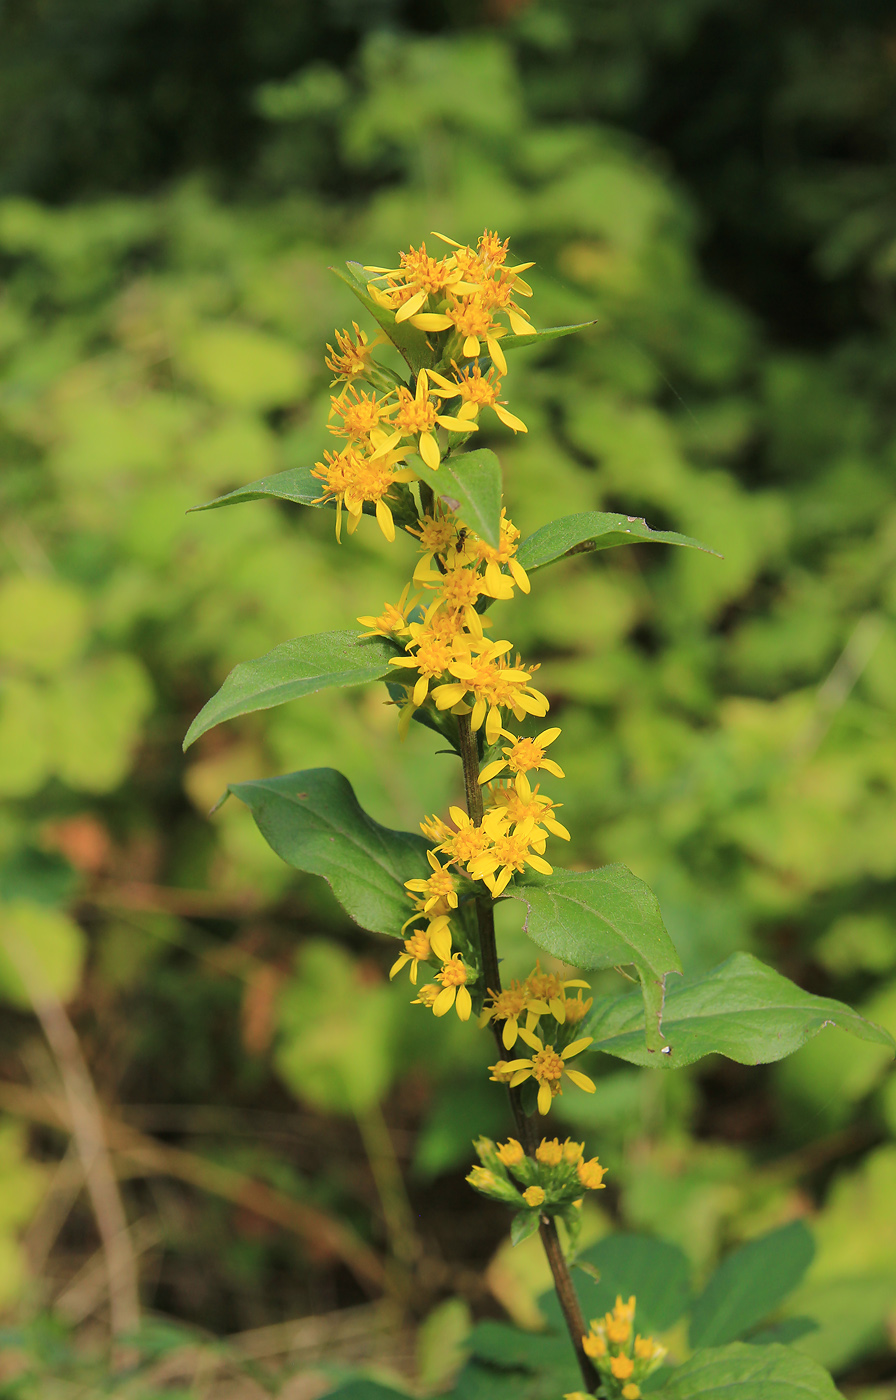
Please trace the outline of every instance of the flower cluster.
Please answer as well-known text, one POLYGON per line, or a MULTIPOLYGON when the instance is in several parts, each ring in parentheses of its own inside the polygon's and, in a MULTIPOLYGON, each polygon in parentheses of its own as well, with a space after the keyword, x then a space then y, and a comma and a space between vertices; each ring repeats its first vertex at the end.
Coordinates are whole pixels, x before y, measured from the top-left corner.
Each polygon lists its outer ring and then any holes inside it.
POLYGON ((543 1217, 560 1215, 572 1236, 577 1235, 580 1218, 579 1210, 586 1192, 603 1189, 605 1171, 596 1158, 584 1159, 584 1144, 567 1139, 561 1143, 559 1139, 542 1139, 533 1156, 528 1155, 516 1138, 497 1144, 486 1138, 479 1138, 474 1145, 482 1165, 473 1167, 466 1180, 483 1194, 516 1208, 520 1213, 515 1232, 517 1239, 534 1230, 543 1217))
POLYGON ((374 514, 385 537, 394 540, 397 524, 415 540, 419 557, 401 596, 376 615, 362 615, 363 637, 382 637, 394 644, 392 695, 400 709, 402 734, 416 715, 458 745, 460 724, 477 743, 482 811, 451 806, 446 817, 432 815, 420 824, 428 845, 429 874, 405 882, 413 911, 400 931, 404 947, 391 968, 392 978, 407 967, 417 1003, 441 1018, 453 1009, 462 1021, 480 1012, 480 1024, 501 1024, 503 1048, 516 1054, 492 1066, 492 1078, 515 1087, 532 1080, 531 1101, 545 1115, 566 1081, 593 1093, 593 1081, 567 1063, 592 1041, 578 1031, 591 1002, 581 997, 588 984, 535 970, 525 982, 503 990, 484 987, 478 938, 468 913, 477 894, 499 898, 517 875, 554 873, 546 855, 548 839, 570 840, 554 799, 542 790, 543 777, 565 776, 550 752, 561 729, 543 725, 550 701, 535 683, 536 666, 525 662, 508 639, 495 637, 489 607, 531 587, 517 556, 521 533, 502 510, 496 543, 483 538, 462 518, 457 501, 434 492, 432 474, 477 428, 486 409, 516 433, 527 429, 502 398, 503 337, 535 333, 518 299, 532 295, 521 274, 532 264, 509 265, 507 242, 487 230, 472 248, 439 236, 450 251, 434 257, 422 246, 401 252, 397 268, 368 267, 364 293, 386 331, 370 342, 358 326, 337 333, 326 362, 334 376, 330 428, 339 445, 313 468, 325 488, 319 501, 336 503, 338 538, 344 511, 352 534, 365 511, 374 514), (415 369, 406 383, 373 353, 387 337, 400 347, 413 341, 415 369))
POLYGON ((602 1318, 591 1321, 588 1333, 583 1336, 582 1343, 586 1354, 591 1357, 601 1377, 607 1396, 612 1400, 639 1400, 642 1395, 641 1384, 660 1364, 667 1350, 650 1337, 643 1337, 634 1332, 636 1300, 632 1295, 626 1303, 618 1295, 614 1308, 602 1318))
POLYGON ((331 397, 330 432, 340 441, 336 451, 327 451, 311 472, 324 486, 318 502, 336 502, 336 534, 340 539, 343 508, 348 514, 348 533, 355 531, 365 507, 374 514, 386 539, 395 539, 395 509, 404 516, 408 508, 407 485, 419 476, 407 459, 416 453, 430 470, 437 470, 445 451, 478 429, 479 414, 488 408, 515 432, 527 432, 526 424, 507 409, 499 394, 506 365, 499 341, 509 328, 518 334, 533 334, 533 328, 514 298, 532 293, 519 274, 532 264, 506 266, 507 242, 486 231, 473 249, 453 243, 455 251, 438 259, 427 254, 425 244, 401 254, 399 269, 367 268, 375 275, 366 288, 371 301, 394 316, 396 328, 405 322, 426 334, 433 361, 431 368, 420 368, 410 385, 372 355, 385 336, 369 341, 358 326, 336 333, 336 348, 329 344, 326 362, 340 391, 331 397), (492 363, 484 372, 479 360, 486 354, 492 363), (455 401, 456 412, 446 412, 446 401, 455 401))

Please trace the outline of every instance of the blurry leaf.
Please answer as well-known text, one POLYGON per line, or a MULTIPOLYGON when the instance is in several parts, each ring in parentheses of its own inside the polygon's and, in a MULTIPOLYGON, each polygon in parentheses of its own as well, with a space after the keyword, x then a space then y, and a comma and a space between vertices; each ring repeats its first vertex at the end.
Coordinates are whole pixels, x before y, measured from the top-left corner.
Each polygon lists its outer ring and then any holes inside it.
POLYGON ((28 846, 17 848, 6 859, 0 859, 0 901, 13 901, 21 899, 43 905, 63 905, 73 898, 80 882, 80 873, 59 851, 48 851, 28 846))
POLYGON ((304 358, 287 342, 249 326, 230 322, 206 325, 188 335, 177 351, 177 358, 186 373, 214 398, 224 403, 249 408, 268 409, 288 403, 301 395, 307 386, 308 376, 304 358))
POLYGON ((80 926, 61 911, 22 900, 0 904, 0 998, 26 1008, 32 1006, 32 999, 24 984, 17 965, 20 958, 37 987, 44 987, 54 996, 64 1002, 70 1000, 79 987, 86 948, 85 936, 80 926))
POLYGON ((416 374, 423 365, 432 360, 426 344, 426 334, 408 322, 395 323, 394 313, 379 306, 369 295, 366 288, 375 275, 366 273, 361 264, 347 261, 348 274, 335 267, 330 268, 341 281, 347 285, 365 308, 374 318, 407 362, 412 371, 416 374))
POLYGON ((789 1317, 751 1333, 743 1338, 748 1344, 763 1346, 777 1343, 788 1345, 818 1330, 818 1324, 814 1319, 806 1317, 789 1317))
POLYGON ((457 1298, 450 1298, 437 1305, 418 1327, 416 1343, 417 1376, 420 1386, 427 1391, 445 1389, 463 1362, 467 1349, 465 1343, 471 1327, 470 1309, 466 1302, 457 1298))
POLYGON ((579 331, 589 329, 598 323, 593 320, 582 323, 552 327, 536 330, 527 335, 509 334, 501 338, 500 344, 503 350, 511 350, 564 337, 579 331))
POLYGON ((526 1210, 517 1212, 512 1219, 510 1236, 513 1246, 517 1245, 536 1233, 539 1227, 540 1219, 538 1210, 526 1210))
POLYGON ((623 545, 645 542, 665 543, 691 547, 713 555, 717 552, 698 541, 673 532, 652 530, 643 520, 633 516, 600 512, 588 512, 561 518, 541 527, 520 544, 517 555, 518 562, 528 571, 536 570, 571 554, 585 553, 623 545))
POLYGON ((587 1317, 599 1316, 613 1308, 618 1294, 625 1299, 634 1294, 636 1298, 636 1328, 642 1335, 665 1331, 679 1319, 689 1306, 691 1295, 691 1265, 686 1255, 678 1246, 666 1240, 647 1235, 618 1233, 609 1235, 581 1253, 576 1261, 592 1265, 600 1272, 599 1283, 576 1275, 576 1285, 587 1317))
MULTIPOLYGON (((469 1334, 466 1345, 471 1355, 477 1359, 509 1369, 526 1369, 534 1371, 547 1371, 575 1366, 568 1337, 542 1332, 525 1332, 501 1322, 487 1320, 478 1323, 469 1334)), ((537 1226, 537 1212, 526 1212, 535 1217, 537 1226)))
POLYGON ((403 881, 431 874, 426 858, 427 844, 420 835, 395 831, 379 825, 362 810, 347 779, 333 769, 319 767, 263 781, 231 784, 229 790, 249 807, 263 836, 282 859, 295 868, 325 877, 343 908, 363 927, 395 936, 413 911, 403 881))
POLYGON ((641 978, 643 1002, 647 1018, 646 1043, 651 1051, 663 1044, 661 1025, 666 974, 680 971, 680 961, 664 926, 657 899, 647 885, 619 864, 592 871, 518 877, 506 892, 508 897, 522 901, 527 907, 525 930, 534 943, 568 964, 586 970, 634 964, 641 978))
POLYGON ((281 995, 278 1011, 279 1039, 274 1059, 279 1073, 302 1101, 325 1113, 370 1113, 385 1095, 400 1067, 395 1026, 404 1009, 387 983, 365 983, 354 960, 338 946, 313 940, 304 946, 296 965, 296 976, 281 995))
POLYGON ((776 1309, 801 1280, 813 1258, 815 1247, 811 1233, 802 1221, 794 1221, 744 1245, 724 1259, 709 1280, 693 1307, 689 1334, 692 1347, 718 1346, 741 1337, 776 1309))
POLYGON ((332 686, 340 687, 387 679, 392 675, 387 662, 399 652, 383 638, 360 639, 356 630, 344 630, 291 639, 260 657, 238 664, 192 722, 183 743, 185 750, 202 734, 225 720, 278 705, 332 686))
POLYGON ((114 790, 126 775, 142 723, 152 706, 153 694, 148 674, 137 657, 123 653, 95 660, 65 674, 56 681, 51 697, 52 738, 55 751, 55 769, 61 779, 73 788, 99 793, 114 790))
POLYGON ((86 604, 80 592, 70 585, 43 575, 12 575, 0 582, 0 660, 11 662, 42 675, 49 675, 65 667, 83 649, 88 623, 86 604))
POLYGON ((736 1342, 728 1346, 700 1351, 672 1373, 672 1377, 659 1391, 653 1392, 657 1400, 796 1400, 837 1400, 840 1395, 829 1374, 813 1361, 784 1346, 755 1347, 736 1342))
POLYGON ((499 544, 502 494, 500 465, 494 453, 487 449, 474 449, 444 459, 437 470, 427 467, 420 458, 413 456, 407 460, 417 474, 465 525, 494 547, 499 544))
POLYGON ((243 502, 271 498, 281 499, 305 505, 313 505, 318 501, 324 490, 323 482, 311 475, 311 467, 288 469, 235 489, 210 501, 192 507, 188 513, 209 510, 243 502))
POLYGON ((633 994, 598 1000, 583 1026, 583 1032, 595 1036, 594 1048, 644 1066, 673 1068, 692 1063, 706 1054, 719 1053, 744 1064, 769 1063, 790 1054, 827 1026, 837 1026, 860 1038, 892 1047, 894 1043, 890 1035, 839 1002, 809 994, 747 953, 736 953, 708 974, 668 988, 663 1011, 663 1031, 672 1053, 651 1056, 643 1047, 644 1019, 640 999, 633 994))
POLYGON ((11 677, 0 683, 0 794, 10 797, 26 796, 41 787, 51 771, 51 758, 48 696, 45 688, 29 680, 11 677))
POLYGON ((397 1400, 408 1400, 408 1392, 396 1390, 374 1381, 363 1378, 357 1378, 339 1385, 337 1389, 325 1392, 320 1396, 320 1400, 397 1400))

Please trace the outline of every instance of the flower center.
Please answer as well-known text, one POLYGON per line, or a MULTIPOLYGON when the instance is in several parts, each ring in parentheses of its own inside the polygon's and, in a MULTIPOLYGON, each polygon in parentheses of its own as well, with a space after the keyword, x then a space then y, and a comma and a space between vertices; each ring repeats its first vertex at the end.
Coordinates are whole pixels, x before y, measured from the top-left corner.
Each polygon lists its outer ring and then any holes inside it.
POLYGON ((549 1084, 554 1092, 558 1091, 563 1069, 563 1060, 551 1045, 541 1051, 536 1053, 532 1061, 532 1068, 535 1078, 541 1083, 549 1084))

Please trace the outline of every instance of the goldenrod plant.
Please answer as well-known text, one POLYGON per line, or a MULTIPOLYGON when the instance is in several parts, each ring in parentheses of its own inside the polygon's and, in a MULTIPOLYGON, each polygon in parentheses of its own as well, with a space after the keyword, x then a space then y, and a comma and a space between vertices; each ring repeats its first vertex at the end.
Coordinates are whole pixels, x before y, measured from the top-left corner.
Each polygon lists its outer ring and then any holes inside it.
MULTIPOLYGON (((521 656, 501 625, 501 603, 537 587, 537 572, 570 556, 643 542, 706 549, 694 538, 652 529, 639 517, 599 512, 560 516, 523 539, 503 505, 501 469, 493 451, 475 446, 491 412, 516 435, 528 430, 503 388, 510 353, 585 329, 585 324, 536 329, 529 316, 529 263, 511 259, 507 241, 487 230, 473 246, 436 234, 441 249, 409 248, 392 268, 349 265, 340 275, 377 324, 371 335, 355 322, 328 347, 333 445, 320 462, 254 482, 207 504, 214 508, 270 496, 335 512, 335 540, 345 548, 365 519, 407 557, 408 579, 397 599, 362 599, 355 627, 283 643, 265 656, 237 666, 191 725, 186 744, 224 720, 331 687, 383 682, 397 714, 397 740, 415 723, 427 726, 460 761, 464 802, 420 819, 420 834, 394 831, 363 812, 345 775, 327 767, 231 785, 274 850, 293 867, 325 877, 348 914, 365 928, 399 940, 390 978, 434 1024, 451 1014, 496 1041, 490 1078, 509 1098, 517 1135, 500 1144, 479 1137, 469 1184, 512 1210, 512 1241, 540 1233, 584 1393, 638 1400, 643 1388, 680 1400, 738 1386, 737 1395, 835 1395, 828 1374, 775 1333, 748 1346, 741 1341, 781 1300, 775 1277, 797 1279, 806 1241, 787 1227, 767 1237, 760 1263, 767 1307, 742 1298, 732 1311, 724 1288, 697 1301, 687 1357, 645 1334, 669 1324, 668 1312, 648 1295, 645 1328, 635 1330, 636 1295, 624 1283, 639 1272, 635 1255, 614 1264, 621 1291, 593 1321, 583 1311, 572 1276, 584 1199, 604 1187, 605 1167, 578 1142, 548 1135, 551 1108, 563 1093, 596 1093, 587 1062, 599 1052, 664 1072, 717 1052, 748 1065, 780 1059, 831 1024, 867 1041, 893 1045, 889 1035, 839 1002, 811 995, 746 953, 736 953, 706 975, 687 981, 652 891, 621 864, 583 872, 554 868, 569 833, 558 816, 564 768, 574 764, 538 679, 538 661, 521 656), (504 984, 493 907, 505 899, 520 902, 535 951, 529 976, 504 984), (597 997, 582 972, 631 967, 639 988, 597 997), (391 344, 405 362, 399 372, 379 353, 391 344)), ((478 1360, 526 1370, 531 1347, 514 1356, 512 1340, 478 1360)), ((554 1359, 547 1367, 558 1387, 569 1379, 554 1359)), ((756 1273, 755 1255, 742 1268, 756 1273)))

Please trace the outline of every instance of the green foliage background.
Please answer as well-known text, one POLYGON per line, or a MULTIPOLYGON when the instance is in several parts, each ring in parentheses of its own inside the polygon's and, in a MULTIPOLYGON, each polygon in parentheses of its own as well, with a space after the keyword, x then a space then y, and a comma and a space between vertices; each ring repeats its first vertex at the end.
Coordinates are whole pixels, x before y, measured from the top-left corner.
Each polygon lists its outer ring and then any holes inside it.
MULTIPOLYGON (((535 659, 561 726, 572 865, 623 862, 655 888, 687 973, 747 948, 813 992, 842 998, 896 1033, 896 531, 894 438, 896 211, 892 196, 896 38, 884 6, 781 6, 697 0, 437 7, 232 5, 219 26, 212 6, 55 4, 6 11, 0 72, 6 141, 0 207, 0 922, 31 930, 72 1010, 109 1111, 347 1220, 379 1249, 385 1236, 367 1159, 381 1103, 394 1131, 425 1249, 446 1266, 417 1302, 424 1315, 498 1248, 506 1222, 461 1186, 472 1135, 506 1128, 482 1070, 489 1051, 469 1029, 425 1023, 382 978, 394 950, 346 925, 325 889, 280 865, 237 803, 206 815, 228 783, 314 765, 340 766, 374 818, 406 829, 458 796, 458 775, 418 731, 400 751, 380 689, 316 696, 212 732, 182 758, 181 734, 232 665, 299 634, 343 628, 397 594, 414 551, 367 528, 337 550, 330 514, 258 503, 201 516, 185 510, 234 486, 321 455, 328 404, 322 345, 357 307, 325 267, 348 257, 383 265, 435 227, 464 240, 495 226, 533 269, 537 325, 596 319, 593 333, 515 355, 506 390, 531 431, 479 434, 501 456, 511 516, 524 533, 573 510, 620 510, 709 542, 725 559, 645 545, 555 567, 506 612, 507 634, 535 659)), ((730 1244, 807 1213, 817 1242, 816 1260, 788 1309, 820 1324, 795 1344, 871 1396, 892 1396, 896 1252, 896 1097, 885 1051, 829 1029, 790 1060, 763 1072, 716 1062, 669 1076, 606 1065, 593 1102, 564 1096, 556 1118, 611 1166, 609 1203, 589 1221, 594 1237, 620 1222, 679 1242, 703 1277, 730 1244)), ((359 1302, 358 1286, 334 1261, 200 1193, 134 1182, 131 1209, 157 1221, 145 1299, 158 1313, 227 1333, 359 1302)), ((93 1244, 88 1212, 73 1214, 41 1279, 28 1274, 16 1239, 34 1213, 64 1139, 28 1123, 7 1096, 1 1150, 0 1300, 19 1321, 42 1316, 93 1244)), ((53 1089, 53 1073, 22 1005, 0 1031, 3 1084, 53 1089)), ((501 1299, 522 1319, 543 1284, 525 1245, 501 1299)), ((528 970, 514 914, 503 931, 507 970, 528 970)), ((15 975, 0 959, 0 990, 16 1004, 15 975)))

